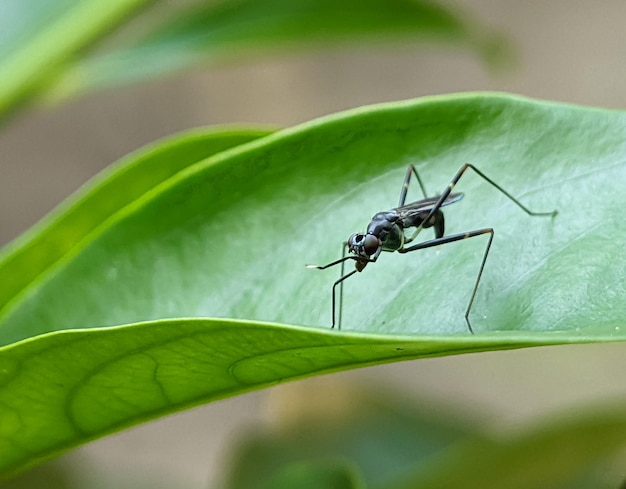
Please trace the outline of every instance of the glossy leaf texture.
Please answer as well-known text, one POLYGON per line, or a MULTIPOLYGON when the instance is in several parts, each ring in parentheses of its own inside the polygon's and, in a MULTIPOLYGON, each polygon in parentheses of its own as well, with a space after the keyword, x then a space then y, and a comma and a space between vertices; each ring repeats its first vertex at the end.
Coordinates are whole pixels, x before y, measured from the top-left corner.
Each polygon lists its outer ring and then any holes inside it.
MULTIPOLYGON (((271 324, 212 319, 182 319, 142 323, 119 327, 64 331, 37 337, 3 347, 0 354, 0 479, 68 448, 162 414, 269 386, 291 379, 367 365, 443 354, 447 352, 480 351, 491 345, 478 338, 462 343, 456 340, 334 334, 328 331, 271 324)), ((510 341, 498 346, 513 348, 533 345, 510 341)))
MULTIPOLYGON (((299 377, 383 362, 457 353, 576 342, 623 341, 626 306, 622 299, 626 272, 618 244, 626 229, 617 211, 626 199, 620 190, 626 171, 625 114, 488 93, 428 98, 360 108, 252 140, 189 164, 128 195, 102 214, 97 194, 114 196, 143 173, 138 171, 117 189, 114 183, 134 161, 132 157, 3 254, 0 276, 13 276, 28 268, 28 256, 47 255, 47 244, 74 227, 72 213, 90 221, 52 259, 40 261, 41 271, 5 293, 0 316, 0 408, 0 465, 6 473, 63 449, 160 414, 299 377), (309 270, 304 264, 330 262, 341 254, 341 243, 352 232, 363 230, 373 212, 395 207, 408 163, 415 164, 430 195, 442 191, 461 164, 471 162, 534 210, 559 210, 555 218, 530 217, 476 175, 466 174, 457 185, 466 198, 445 208, 449 234, 492 226, 496 234, 471 316, 476 335, 468 334, 463 316, 486 243, 484 236, 404 255, 388 253, 346 282, 343 331, 330 331, 330 288, 339 270, 309 270)), ((158 157, 154 166, 138 165, 150 174, 171 159, 158 157)), ((409 199, 422 198, 415 184, 409 190, 409 199)), ((184 137, 175 149, 184 160, 184 137)))
POLYGON ((463 47, 492 65, 505 58, 507 50, 503 38, 459 12, 434 2, 418 0, 233 0, 225 2, 191 2, 186 9, 162 9, 147 17, 151 22, 139 30, 143 35, 119 39, 112 47, 89 56, 73 66, 59 81, 52 96, 61 97, 68 94, 154 78, 202 64, 211 64, 244 57, 290 52, 313 47, 335 49, 339 46, 365 44, 369 46, 423 41, 449 44, 463 47))

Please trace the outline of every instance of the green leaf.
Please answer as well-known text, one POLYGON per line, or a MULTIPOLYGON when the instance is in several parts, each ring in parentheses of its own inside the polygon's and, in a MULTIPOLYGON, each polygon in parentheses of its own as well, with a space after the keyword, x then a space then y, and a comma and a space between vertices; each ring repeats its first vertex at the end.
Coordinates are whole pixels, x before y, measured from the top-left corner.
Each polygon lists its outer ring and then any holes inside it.
POLYGON ((193 2, 185 9, 168 6, 143 16, 137 24, 95 51, 92 46, 104 36, 150 4, 153 0, 63 0, 59 1, 5 0, 0 25, 0 118, 5 119, 20 106, 41 95, 53 100, 98 88, 150 79, 205 63, 213 63, 245 56, 311 46, 335 46, 346 43, 421 40, 452 43, 467 47, 494 65, 507 57, 507 43, 481 25, 432 2, 409 0, 290 0, 243 0, 216 2, 193 2))
POLYGON ((0 305, 6 306, 38 277, 44 273, 112 216, 132 204, 144 194, 172 176, 198 161, 230 148, 268 134, 271 130, 258 128, 238 129, 231 126, 190 131, 165 139, 131 154, 99 175, 28 232, 0 253, 0 268, 3 278, 0 284, 0 305))
POLYGON ((341 45, 362 43, 377 44, 393 42, 420 41, 446 42, 467 47, 489 62, 496 62, 504 57, 506 44, 501 37, 455 12, 429 1, 397 0, 233 0, 226 2, 197 2, 181 13, 166 12, 168 16, 139 40, 124 40, 119 48, 93 55, 76 65, 60 80, 54 96, 59 97, 78 92, 148 79, 189 68, 201 63, 209 64, 242 57, 312 47, 337 47, 341 45))
MULTIPOLYGON (((433 98, 361 108, 282 131, 216 154, 166 178, 94 227, 90 225, 26 284, 21 284, 0 312, 0 390, 0 468, 7 472, 78 443, 167 412, 303 376, 383 362, 457 353, 553 344, 624 340, 626 266, 617 245, 626 228, 616 211, 626 202, 623 191, 626 117, 624 113, 554 104, 501 95, 476 94, 433 98), (468 174, 458 184, 466 199, 446 209, 449 234, 491 226, 497 231, 472 313, 475 335, 468 334, 463 316, 486 243, 481 237, 405 255, 387 253, 345 284, 343 332, 330 331, 330 289, 338 270, 307 270, 303 264, 336 260, 348 234, 364 229, 372 213, 395 206, 408 163, 415 163, 430 194, 443 190, 463 162, 471 162, 534 210, 560 210, 556 218, 529 217, 479 177, 468 174), (208 316, 240 319, 203 319, 208 316)), ((17 275, 41 247, 28 244, 54 235, 54 227, 43 226, 9 250, 0 266, 0 277, 17 275), (20 266, 6 269, 21 252, 20 266)), ((88 216, 95 206, 86 194, 65 211, 88 216)), ((409 188, 409 199, 421 198, 418 188, 409 188)), ((100 183, 116 178, 113 172, 100 183)))
POLYGON ((304 462, 291 465, 285 468, 275 476, 268 487, 271 489, 291 489, 295 488, 304 489, 359 489, 364 488, 358 474, 350 464, 338 461, 320 460, 316 461, 304 462))
MULTIPOLYGON (((421 341, 415 339, 353 334, 336 334, 326 329, 299 328, 273 324, 211 319, 180 319, 89 330, 62 331, 34 338, 0 348, 0 478, 68 448, 162 414, 265 387, 290 379, 361 366, 459 351, 459 341, 452 339, 421 341)), ((477 337, 461 346, 466 351, 479 350, 486 345, 477 337)), ((510 348, 530 345, 510 343, 510 348)))
MULTIPOLYGON (((556 218, 530 217, 475 174, 468 173, 458 184, 466 199, 446 208, 448 234, 491 226, 497 231, 471 316, 477 332, 544 342, 547 338, 580 341, 607 338, 622 339, 626 304, 622 301, 626 263, 610 259, 618 253, 616 245, 626 226, 615 212, 626 199, 618 189, 626 168, 622 163, 624 114, 492 95, 471 95, 433 98, 368 107, 322 119, 260 139, 201 161, 156 184, 150 191, 132 194, 137 198, 103 222, 88 194, 80 198, 75 211, 87 217, 93 211, 98 228, 88 225, 25 289, 1 311, 0 344, 55 330, 107 326, 156 319, 186 317, 226 317, 328 327, 330 320, 330 287, 339 270, 306 270, 305 263, 328 263, 340 255, 342 241, 353 232, 363 230, 374 212, 395 206, 408 163, 416 163, 429 193, 442 191, 463 162, 471 162, 534 210, 561 212, 556 218)), ((344 330, 392 334, 467 334, 463 317, 487 241, 479 237, 409 254, 384 253, 377 263, 345 282, 344 330)), ((33 239, 49 242, 45 227, 7 253, 4 265, 21 252, 23 268, 29 262, 25 249, 33 239)), ((423 197, 415 184, 409 191, 409 200, 423 197)), ((119 193, 113 179, 103 196, 119 193)), ((0 273, 9 276, 22 274, 18 267, 0 273)), ((183 140, 175 151, 183 155, 187 144, 183 140)), ((106 185, 113 173, 98 185, 106 185)))
POLYGON ((243 440, 238 443, 226 476, 225 487, 229 489, 268 488, 278 475, 302 464, 333 460, 351 464, 369 489, 393 487, 415 473, 415 467, 460 441, 480 435, 474 421, 469 420, 466 412, 462 413, 423 401, 419 405, 388 390, 375 388, 371 392, 355 389, 353 385, 333 382, 320 385, 307 383, 303 388, 293 387, 275 401, 280 406, 289 406, 285 414, 285 408, 278 409, 279 425, 251 432, 247 431, 243 440))
POLYGON ((296 392, 299 398, 286 400, 301 406, 287 423, 249 435, 238 445, 227 480, 228 489, 239 489, 272 487, 267 482, 291 467, 328 459, 349 461, 361 474, 366 486, 373 489, 400 488, 510 488, 541 489, 573 487, 605 487, 604 481, 614 488, 616 482, 607 480, 606 462, 615 458, 626 446, 626 409, 623 403, 607 403, 573 412, 569 410, 517 430, 516 434, 484 435, 485 427, 468 419, 466 411, 432 405, 423 400, 418 404, 376 387, 376 394, 350 391, 349 386, 332 385, 325 389, 308 388, 306 392, 296 392), (601 462, 605 463, 605 474, 593 473, 601 462))
POLYGON ((10 111, 45 89, 71 59, 87 46, 109 31, 122 19, 137 11, 150 1, 148 0, 4 0, 0 17, 0 78, 0 117, 6 117, 10 111))
MULTIPOLYGON (((626 406, 622 403, 612 406, 605 406, 583 413, 564 413, 549 423, 544 422, 522 434, 496 444, 479 444, 472 442, 458 446, 445 453, 405 484, 395 484, 394 488, 451 489, 461 487, 472 489, 496 489, 504 487, 512 489, 549 489, 557 487, 571 487, 600 461, 617 454, 626 447, 626 406)), ((586 487, 599 487, 597 482, 586 487)))

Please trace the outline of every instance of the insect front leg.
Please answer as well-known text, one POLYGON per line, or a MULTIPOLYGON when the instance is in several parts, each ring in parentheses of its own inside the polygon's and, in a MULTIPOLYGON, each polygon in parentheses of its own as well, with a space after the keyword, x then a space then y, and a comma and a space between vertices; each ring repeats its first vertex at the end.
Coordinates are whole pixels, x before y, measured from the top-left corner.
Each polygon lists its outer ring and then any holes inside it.
POLYGON ((345 275, 343 275, 333 284, 332 291, 332 299, 331 306, 332 322, 331 328, 332 330, 337 323, 337 330, 341 330, 341 326, 343 301, 343 283, 346 279, 355 274, 359 270, 355 269, 345 275), (336 323, 336 288, 339 284, 339 318, 338 322, 336 323))
MULTIPOLYGON (((345 261, 341 262, 340 278, 338 282, 340 284, 339 293, 339 316, 337 326, 339 331, 341 328, 343 306, 343 281, 348 277, 344 277, 345 261)), ((335 325, 335 307, 334 303, 335 299, 335 290, 336 282, 333 286, 332 309, 332 323, 331 330, 335 325)), ((348 247, 348 242, 344 240, 342 248, 342 258, 346 257, 346 251, 348 247)), ((350 275, 354 274, 354 271, 350 274, 350 275)))
POLYGON ((346 251, 348 243, 344 241, 343 245, 341 258, 323 266, 313 265, 306 265, 307 268, 313 268, 323 270, 341 263, 340 272, 340 278, 332 285, 332 294, 331 309, 332 321, 331 330, 337 323, 338 329, 341 329, 342 310, 343 298, 343 281, 361 269, 356 268, 350 272, 344 275, 345 263, 348 260, 354 260, 363 263, 376 260, 364 260, 351 255, 346 255, 346 251), (339 284, 339 322, 336 321, 336 312, 337 308, 336 293, 336 289, 339 284))

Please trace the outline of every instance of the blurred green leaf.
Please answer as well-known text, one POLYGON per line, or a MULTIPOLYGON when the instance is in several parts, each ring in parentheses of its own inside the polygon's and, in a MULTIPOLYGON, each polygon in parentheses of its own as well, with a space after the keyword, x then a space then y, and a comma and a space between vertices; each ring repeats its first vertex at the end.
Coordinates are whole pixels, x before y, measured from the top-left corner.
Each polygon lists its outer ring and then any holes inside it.
POLYGON ((275 476, 268 487, 272 489, 359 489, 364 488, 357 474, 351 465, 337 461, 316 461, 312 462, 304 462, 290 465, 286 467, 275 476))
POLYGON ((466 47, 490 63, 495 63, 503 58, 507 45, 502 38, 457 12, 429 1, 412 0, 232 0, 217 2, 195 2, 189 9, 167 15, 160 24, 139 40, 127 40, 119 47, 89 57, 77 64, 61 78, 53 96, 61 97, 83 91, 149 79, 185 69, 203 63, 208 64, 248 56, 313 47, 336 47, 347 44, 425 41, 444 42, 466 47))
MULTIPOLYGON (((621 185, 626 176, 625 113, 531 101, 511 96, 475 94, 432 98, 362 108, 278 132, 232 148, 150 182, 151 190, 131 193, 102 213, 89 190, 5 253, 0 261, 0 277, 20 275, 23 268, 30 279, 7 289, 0 318, 0 408, 0 470, 7 472, 63 449, 157 415, 299 377, 382 362, 467 352, 541 345, 624 340, 626 266, 618 245, 626 227, 616 210, 626 201, 621 185), (329 330, 330 287, 338 272, 305 269, 304 263, 332 261, 340 253, 342 239, 365 226, 372 213, 395 206, 408 162, 417 164, 430 194, 443 189, 460 164, 470 161, 535 210, 560 209, 557 218, 530 218, 478 177, 466 176, 458 186, 466 195, 464 201, 446 209, 449 234, 493 225, 496 235, 472 313, 476 335, 468 335, 463 316, 485 245, 479 238, 407 255, 388 254, 346 283, 343 332, 329 330), (28 272, 29 255, 46 254, 48 239, 55 240, 59 229, 73 229, 71 214, 88 219, 51 260, 41 260, 41 274, 28 272)), ((145 172, 158 171, 145 164, 129 179, 117 177, 129 167, 123 165, 99 181, 92 191, 115 195, 145 172)), ((174 151, 186 163, 184 137, 174 151)), ((418 189, 410 188, 410 198, 420 198, 418 189)))
POLYGON ((0 17, 0 118, 5 119, 20 106, 41 95, 55 100, 86 91, 132 82, 147 80, 204 63, 212 63, 250 55, 311 46, 336 46, 343 43, 426 40, 454 43, 469 48, 492 64, 506 58, 507 44, 499 37, 461 15, 431 2, 410 0, 234 0, 215 2, 195 2, 186 8, 170 5, 151 12, 135 28, 112 40, 95 53, 92 48, 96 41, 121 25, 142 8, 155 2, 151 0, 89 0, 35 1, 5 0, 0 17))
POLYGON ((292 388, 296 392, 278 401, 290 407, 286 421, 282 415, 278 428, 244 432, 244 439, 239 442, 229 467, 225 485, 229 489, 263 489, 273 487, 272 481, 289 468, 319 461, 334 461, 345 464, 348 460, 361 476, 365 487, 372 489, 392 487, 414 473, 416 465, 429 459, 460 440, 478 436, 479 431, 466 413, 460 413, 424 402, 420 405, 385 389, 377 389, 376 394, 356 389, 352 386, 333 383, 312 387, 292 388))
MULTIPOLYGON (((512 489, 550 489, 558 487, 576 487, 576 481, 583 476, 599 462, 610 456, 614 456, 626 447, 626 406, 622 403, 612 407, 604 406, 574 415, 566 413, 548 423, 544 422, 516 437, 502 439, 499 443, 488 445, 472 442, 453 448, 447 453, 440 454, 439 460, 432 460, 427 470, 421 471, 410 482, 391 486, 395 488, 446 489, 455 489, 459 487, 470 489, 499 489, 505 487, 512 489)), ((586 487, 599 487, 595 482, 586 487)))
POLYGON ((408 488, 439 489, 474 488, 549 489, 578 487, 614 487, 620 473, 616 473, 610 486, 605 473, 594 471, 598 464, 615 458, 626 446, 626 410, 623 404, 606 404, 576 412, 569 411, 526 427, 521 434, 490 436, 483 434, 484 428, 468 419, 466 413, 457 408, 456 412, 424 403, 418 407, 408 400, 378 389, 376 395, 354 392, 347 398, 335 385, 327 389, 310 389, 309 393, 296 391, 300 405, 307 406, 301 416, 295 416, 277 430, 266 428, 260 433, 250 434, 239 444, 226 483, 228 489, 272 488, 268 481, 292 467, 312 461, 331 459, 349 461, 361 472, 364 486, 374 489, 408 488), (339 397, 346 408, 316 413, 306 404, 325 405, 318 400, 339 397))
POLYGON ((45 90, 54 78, 84 49, 112 29, 123 19, 128 17, 150 2, 150 0, 3 0, 0 13, 0 106, 0 119, 6 118, 11 112, 37 94, 45 90))

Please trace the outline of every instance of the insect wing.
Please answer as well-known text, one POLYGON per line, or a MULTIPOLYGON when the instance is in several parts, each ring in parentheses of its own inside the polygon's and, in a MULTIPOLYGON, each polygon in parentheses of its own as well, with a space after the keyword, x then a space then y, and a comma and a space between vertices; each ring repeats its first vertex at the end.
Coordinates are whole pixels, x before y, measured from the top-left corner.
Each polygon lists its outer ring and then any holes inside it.
MULTIPOLYGON (((437 197, 428 198, 416 201, 394 209, 399 215, 404 217, 430 211, 435 205, 441 196, 435 196, 437 197)), ((459 201, 463 198, 463 193, 451 193, 441 205, 443 207, 459 201)))

